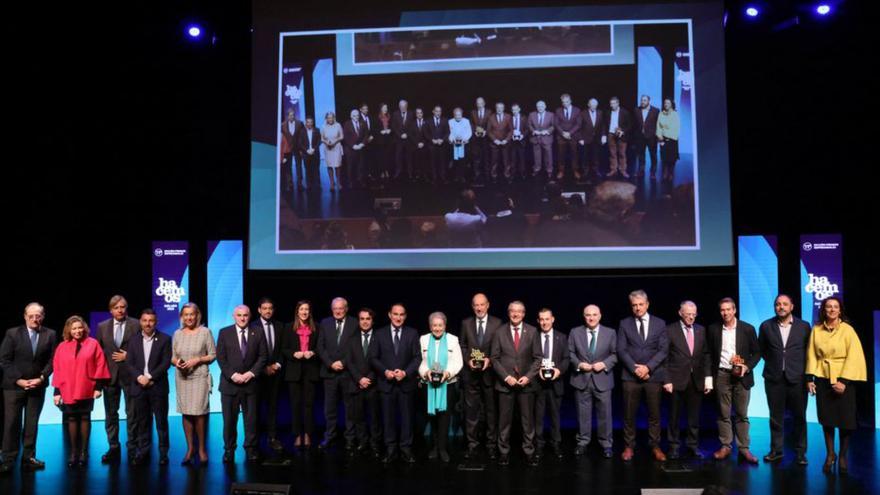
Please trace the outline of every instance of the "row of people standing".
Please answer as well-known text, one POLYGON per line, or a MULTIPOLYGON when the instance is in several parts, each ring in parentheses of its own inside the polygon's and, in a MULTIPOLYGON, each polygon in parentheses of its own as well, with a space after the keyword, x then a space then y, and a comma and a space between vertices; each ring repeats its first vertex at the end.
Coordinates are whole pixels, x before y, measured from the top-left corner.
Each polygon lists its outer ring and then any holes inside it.
POLYGON ((479 96, 468 116, 462 108, 454 108, 450 119, 439 105, 411 110, 406 100, 400 100, 397 111, 390 113, 388 104, 382 104, 375 121, 371 120, 367 103, 349 112, 347 121, 340 123, 335 113, 329 111, 324 117, 325 125, 318 131, 311 116, 301 123, 290 109, 281 127, 281 179, 285 191, 294 189, 294 167, 297 190, 318 187, 319 145, 323 145, 331 191, 338 191, 344 183, 349 187, 364 186, 368 179, 426 180, 436 184, 469 178, 478 183, 539 177, 561 180, 570 174, 574 180, 598 178, 600 151, 607 145, 609 157, 608 177, 629 178, 629 161, 632 156, 636 164, 634 175, 644 177, 649 156, 651 178, 656 179, 662 162, 662 180, 672 181, 677 160, 681 121, 672 99, 664 99, 661 109, 652 105, 650 97, 644 94, 633 112, 621 107, 618 97, 611 97, 608 110, 599 109, 598 99, 591 98, 583 110, 573 105, 571 95, 562 94, 560 107, 551 112, 543 100, 536 101, 534 111, 526 113, 519 103, 511 103, 509 113, 504 102, 497 102, 492 110, 486 107, 486 100, 479 96), (526 143, 531 143, 531 168, 526 161, 526 143))

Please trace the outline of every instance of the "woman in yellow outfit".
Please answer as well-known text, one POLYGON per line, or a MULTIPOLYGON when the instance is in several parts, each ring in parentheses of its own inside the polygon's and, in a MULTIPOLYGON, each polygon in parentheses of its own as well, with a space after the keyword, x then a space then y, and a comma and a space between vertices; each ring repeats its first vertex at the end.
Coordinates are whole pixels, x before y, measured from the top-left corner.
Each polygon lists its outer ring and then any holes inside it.
POLYGON ((818 421, 822 424, 827 453, 823 471, 831 472, 836 460, 840 474, 846 473, 848 469, 846 455, 851 432, 856 429, 856 399, 853 381, 865 381, 867 377, 866 363, 862 347, 857 334, 851 325, 847 323, 843 305, 840 299, 832 296, 823 300, 820 307, 819 316, 820 322, 812 330, 807 351, 806 375, 811 375, 814 379, 808 382, 809 392, 817 398, 818 421), (839 428, 840 443, 839 456, 834 455, 834 428, 839 428))

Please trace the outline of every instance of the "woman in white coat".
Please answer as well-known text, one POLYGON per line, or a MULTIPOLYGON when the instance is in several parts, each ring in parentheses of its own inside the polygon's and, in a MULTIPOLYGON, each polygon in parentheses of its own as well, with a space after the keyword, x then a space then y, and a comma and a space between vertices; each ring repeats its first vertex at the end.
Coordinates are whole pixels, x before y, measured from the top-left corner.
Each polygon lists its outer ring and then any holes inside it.
POLYGON ((429 317, 430 333, 420 337, 420 346, 422 360, 419 369, 419 375, 426 384, 422 387, 426 390, 428 412, 433 440, 433 444, 428 456, 430 460, 440 458, 445 464, 451 461, 447 448, 450 414, 457 401, 457 377, 462 368, 463 362, 460 345, 457 337, 446 332, 447 318, 443 312, 434 312, 429 317))

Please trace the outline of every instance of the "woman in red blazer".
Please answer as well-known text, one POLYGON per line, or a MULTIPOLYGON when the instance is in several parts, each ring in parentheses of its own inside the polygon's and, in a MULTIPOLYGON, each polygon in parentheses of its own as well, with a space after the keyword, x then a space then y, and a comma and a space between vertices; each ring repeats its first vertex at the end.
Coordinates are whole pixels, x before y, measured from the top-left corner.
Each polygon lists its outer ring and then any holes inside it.
POLYGON ((63 331, 63 341, 56 349, 53 360, 54 371, 52 384, 55 388, 54 395, 54 403, 64 412, 71 445, 68 467, 86 466, 88 457, 88 447, 91 425, 90 416, 95 400, 101 397, 102 381, 109 380, 110 376, 104 355, 100 345, 96 339, 89 337, 89 327, 81 316, 71 316, 65 323, 63 331))

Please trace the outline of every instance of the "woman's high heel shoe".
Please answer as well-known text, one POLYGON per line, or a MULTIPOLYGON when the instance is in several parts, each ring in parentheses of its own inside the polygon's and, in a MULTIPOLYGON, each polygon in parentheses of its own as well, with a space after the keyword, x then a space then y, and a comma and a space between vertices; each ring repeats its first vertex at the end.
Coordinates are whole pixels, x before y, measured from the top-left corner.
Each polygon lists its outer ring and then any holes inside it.
POLYGON ((192 465, 192 453, 188 453, 183 459, 180 464, 182 466, 188 466, 192 465))
POLYGON ((86 452, 82 452, 79 457, 78 463, 79 467, 86 467, 88 463, 88 453, 86 452))
POLYGON ((77 466, 78 462, 77 455, 73 453, 71 453, 68 460, 67 465, 69 468, 73 468, 77 466))
POLYGON ((838 457, 838 473, 841 474, 848 474, 848 467, 847 458, 843 456, 838 457))
POLYGON ((834 465, 837 459, 835 455, 831 453, 831 455, 826 456, 826 459, 822 469, 824 473, 830 473, 833 471, 834 465))

